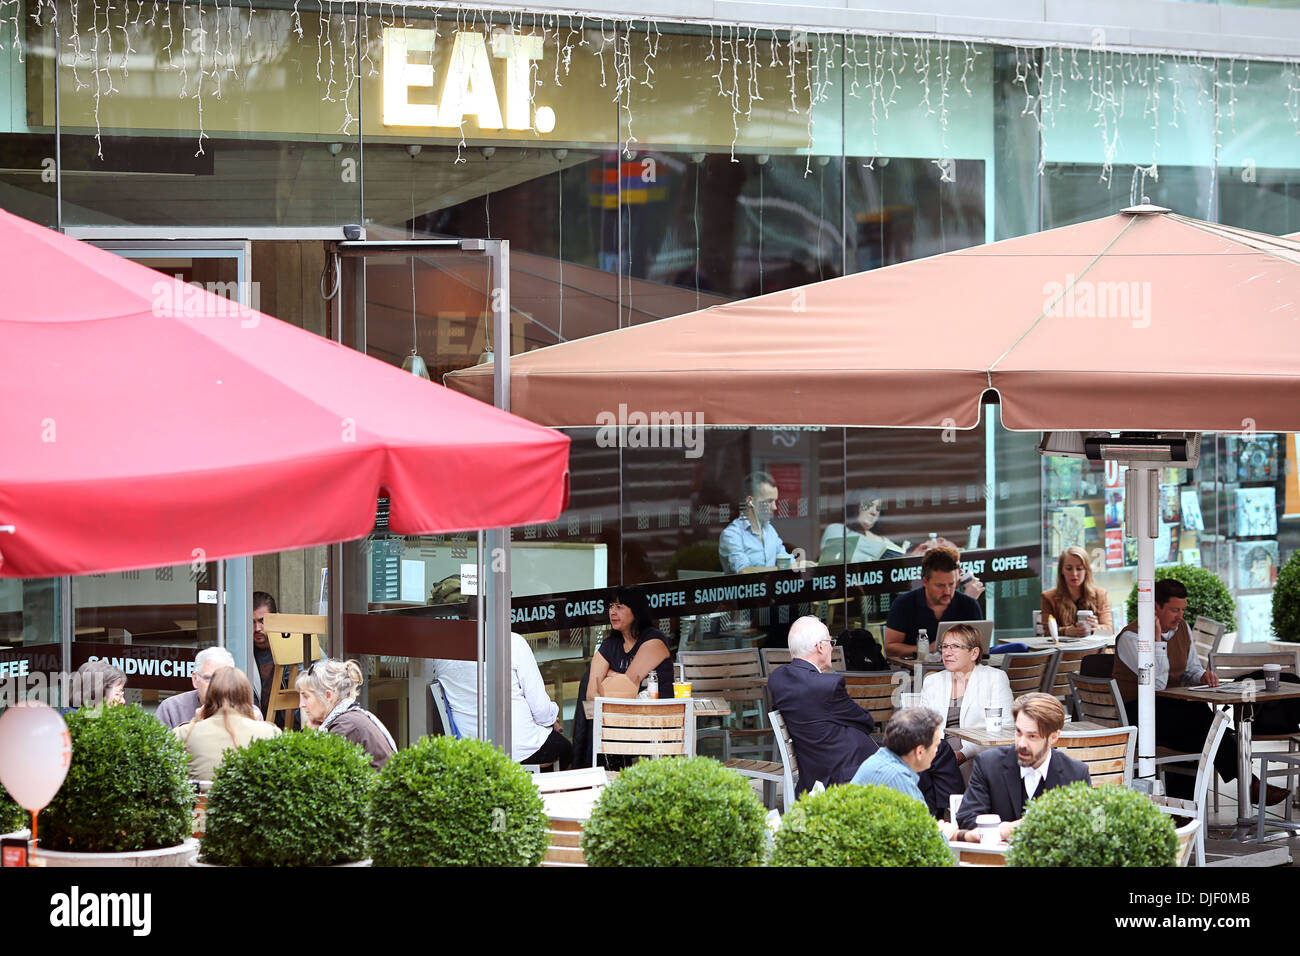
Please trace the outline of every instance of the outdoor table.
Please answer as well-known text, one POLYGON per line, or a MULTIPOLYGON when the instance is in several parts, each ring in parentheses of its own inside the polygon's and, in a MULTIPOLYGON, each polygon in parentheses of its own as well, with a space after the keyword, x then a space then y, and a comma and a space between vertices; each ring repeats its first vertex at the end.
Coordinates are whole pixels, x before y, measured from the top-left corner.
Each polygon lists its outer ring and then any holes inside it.
MULTIPOLYGON (((1003 746, 1015 744, 1015 725, 1005 725, 999 733, 990 734, 984 726, 968 727, 942 728, 943 734, 982 746, 1003 746)), ((1073 732, 1088 732, 1113 729, 1090 721, 1069 721, 1064 726, 1061 732, 1063 736, 1068 736, 1073 732)))
MULTIPOLYGON (((1282 684, 1278 691, 1266 691, 1262 680, 1225 682, 1218 688, 1201 688, 1179 687, 1156 691, 1157 695, 1173 699, 1200 701, 1215 705, 1229 704, 1233 705, 1234 723, 1237 733, 1238 763, 1238 821, 1231 838, 1246 843, 1254 826, 1253 816, 1246 812, 1251 806, 1249 795, 1249 782, 1251 778, 1252 725, 1254 704, 1278 700, 1300 698, 1300 685, 1282 684)), ((1261 799, 1266 799, 1266 780, 1261 785, 1261 799)))
MULTIPOLYGON (((694 714, 697 719, 703 717, 725 717, 731 715, 731 704, 723 698, 714 698, 694 697, 694 714)), ((594 701, 583 701, 585 714, 589 719, 594 718, 595 708, 594 701)), ((635 699, 627 699, 629 703, 635 702, 635 699)))
POLYGON ((959 866, 1006 866, 1005 858, 1008 847, 1007 842, 1001 842, 995 845, 987 845, 963 841, 949 840, 949 846, 959 866))
POLYGON ((1100 652, 1103 648, 1113 646, 1116 639, 1116 635, 1095 635, 1085 638, 1076 638, 1062 637, 1059 644, 1049 636, 1024 638, 1017 641, 1025 644, 1033 651, 1059 648, 1065 650, 1088 650, 1095 649, 1100 652))

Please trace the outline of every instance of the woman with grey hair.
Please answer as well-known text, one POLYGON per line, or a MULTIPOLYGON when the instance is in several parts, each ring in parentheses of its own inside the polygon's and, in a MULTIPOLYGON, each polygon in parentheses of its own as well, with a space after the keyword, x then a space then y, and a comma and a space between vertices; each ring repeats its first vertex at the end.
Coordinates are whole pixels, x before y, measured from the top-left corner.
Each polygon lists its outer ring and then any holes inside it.
POLYGON ((296 688, 300 695, 300 707, 305 726, 337 734, 362 746, 370 757, 375 770, 381 770, 388 759, 397 749, 392 736, 376 716, 363 708, 356 700, 363 679, 361 669, 355 661, 342 661, 326 658, 315 662, 310 671, 297 677, 296 688))

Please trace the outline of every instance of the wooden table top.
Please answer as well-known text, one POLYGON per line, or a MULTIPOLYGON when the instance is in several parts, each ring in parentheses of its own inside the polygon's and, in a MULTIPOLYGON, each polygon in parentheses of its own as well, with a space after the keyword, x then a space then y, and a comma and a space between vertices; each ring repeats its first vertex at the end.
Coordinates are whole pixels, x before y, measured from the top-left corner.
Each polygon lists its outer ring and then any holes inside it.
MULTIPOLYGON (((721 698, 694 697, 694 714, 697 719, 703 717, 724 717, 731 714, 731 706, 729 702, 721 698)), ((589 719, 594 717, 595 709, 594 701, 584 701, 584 711, 589 719)))
POLYGON ((1162 697, 1200 701, 1212 703, 1227 703, 1236 704, 1251 701, 1256 702, 1300 698, 1300 684, 1291 684, 1283 683, 1278 691, 1267 691, 1262 680, 1256 680, 1252 689, 1248 689, 1244 681, 1223 682, 1219 688, 1202 688, 1180 687, 1157 690, 1157 695, 1162 697))

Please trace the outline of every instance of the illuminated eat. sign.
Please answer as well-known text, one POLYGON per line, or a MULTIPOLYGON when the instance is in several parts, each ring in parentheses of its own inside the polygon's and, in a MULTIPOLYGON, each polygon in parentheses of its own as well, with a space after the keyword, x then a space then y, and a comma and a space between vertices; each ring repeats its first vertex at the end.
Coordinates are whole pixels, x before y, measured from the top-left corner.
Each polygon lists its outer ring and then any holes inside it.
MULTIPOLYGON (((521 36, 502 32, 492 35, 492 56, 506 61, 505 119, 503 124, 501 108, 484 37, 478 32, 456 32, 437 104, 410 102, 410 87, 434 88, 434 68, 429 62, 410 63, 407 56, 412 52, 428 54, 434 50, 435 33, 432 29, 400 28, 384 29, 383 120, 385 126, 422 127, 459 127, 466 116, 473 116, 481 130, 527 130, 533 128, 529 94, 531 62, 543 57, 543 38, 535 36, 521 36)), ((535 120, 537 132, 550 133, 555 127, 555 114, 549 106, 537 107, 535 120)))

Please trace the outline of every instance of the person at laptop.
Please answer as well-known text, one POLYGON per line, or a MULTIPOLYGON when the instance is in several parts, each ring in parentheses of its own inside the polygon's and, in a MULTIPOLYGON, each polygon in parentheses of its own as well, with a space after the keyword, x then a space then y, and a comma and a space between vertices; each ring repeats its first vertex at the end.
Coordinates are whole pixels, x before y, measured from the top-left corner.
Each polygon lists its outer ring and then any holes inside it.
POLYGON ((782 563, 791 562, 791 566, 802 567, 800 563, 793 562, 778 532, 770 523, 779 499, 779 490, 772 475, 762 471, 749 474, 743 481, 742 490, 741 515, 731 522, 721 533, 719 543, 719 557, 724 572, 730 574, 775 570, 782 563))
POLYGON ((903 548, 888 538, 874 531, 882 510, 882 497, 874 490, 865 490, 855 499, 846 500, 846 514, 844 523, 833 523, 827 526, 821 540, 820 563, 832 562, 858 563, 903 555, 903 548))
POLYGON ((927 551, 922 561, 922 586, 899 596, 892 603, 884 630, 886 656, 900 657, 914 652, 919 629, 925 628, 931 641, 937 640, 939 622, 976 621, 983 619, 983 613, 977 600, 957 590, 959 574, 959 555, 948 547, 940 546, 927 551))

